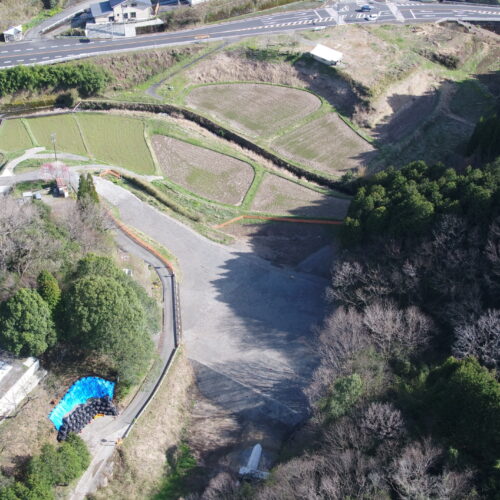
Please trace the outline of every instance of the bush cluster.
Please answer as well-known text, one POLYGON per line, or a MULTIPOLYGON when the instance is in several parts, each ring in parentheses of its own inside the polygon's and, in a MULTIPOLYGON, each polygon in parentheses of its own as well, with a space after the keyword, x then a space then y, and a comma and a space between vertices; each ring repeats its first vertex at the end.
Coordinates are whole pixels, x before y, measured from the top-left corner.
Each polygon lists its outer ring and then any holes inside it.
POLYGON ((82 97, 88 97, 98 94, 105 89, 110 80, 109 75, 101 68, 91 63, 69 63, 60 65, 40 66, 17 66, 0 71, 0 97, 23 91, 43 91, 52 90, 59 91, 71 89, 76 89, 82 97))
POLYGON ((90 454, 83 440, 74 434, 70 434, 65 442, 57 447, 51 444, 44 445, 40 455, 33 457, 29 460, 25 471, 20 481, 16 481, 0 489, 0 498, 7 500, 51 500, 55 499, 54 487, 67 485, 81 476, 90 464, 90 454))

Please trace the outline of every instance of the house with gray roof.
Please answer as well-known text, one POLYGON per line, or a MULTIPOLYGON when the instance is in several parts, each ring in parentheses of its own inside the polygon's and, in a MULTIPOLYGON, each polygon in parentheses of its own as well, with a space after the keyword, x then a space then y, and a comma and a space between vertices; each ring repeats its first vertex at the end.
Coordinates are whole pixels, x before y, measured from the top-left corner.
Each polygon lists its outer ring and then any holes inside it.
POLYGON ((153 17, 154 11, 151 0, 106 0, 91 5, 90 10, 96 24, 101 24, 113 22, 118 23, 136 22, 149 20, 153 17))

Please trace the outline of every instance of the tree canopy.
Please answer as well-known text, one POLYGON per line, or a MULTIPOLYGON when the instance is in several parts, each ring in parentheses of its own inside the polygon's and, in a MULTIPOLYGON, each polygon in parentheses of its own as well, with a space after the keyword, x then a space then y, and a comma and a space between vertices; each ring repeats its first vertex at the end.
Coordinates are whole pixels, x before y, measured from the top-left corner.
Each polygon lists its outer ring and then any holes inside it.
POLYGON ((21 288, 16 294, 2 304, 0 308, 0 346, 5 349, 17 355, 30 356, 39 356, 55 343, 56 335, 50 307, 42 298, 37 291, 24 288, 21 288))
POLYGON ((78 201, 82 201, 87 199, 95 203, 99 203, 99 199, 93 180, 92 175, 89 173, 85 174, 80 175, 77 197, 78 201))
POLYGON ((125 385, 137 382, 139 377, 145 370, 152 356, 153 346, 150 336, 154 326, 158 326, 158 313, 153 301, 146 294, 143 289, 116 267, 109 258, 90 255, 80 261, 66 302, 67 338, 85 350, 98 352, 108 357, 112 367, 125 385))
POLYGON ((474 358, 467 358, 460 360, 451 357, 430 373, 427 379, 427 408, 431 409, 436 412, 439 426, 443 435, 449 438, 455 447, 462 448, 480 458, 492 461, 500 459, 500 385, 492 374, 474 358))
POLYGON ((453 214, 465 216, 472 223, 488 223, 500 211, 500 160, 481 169, 469 167, 461 174, 440 164, 429 166, 424 161, 416 161, 400 169, 390 168, 363 182, 351 204, 343 229, 344 241, 349 244, 365 241, 382 235, 394 237, 423 234, 439 216, 443 214, 453 214))

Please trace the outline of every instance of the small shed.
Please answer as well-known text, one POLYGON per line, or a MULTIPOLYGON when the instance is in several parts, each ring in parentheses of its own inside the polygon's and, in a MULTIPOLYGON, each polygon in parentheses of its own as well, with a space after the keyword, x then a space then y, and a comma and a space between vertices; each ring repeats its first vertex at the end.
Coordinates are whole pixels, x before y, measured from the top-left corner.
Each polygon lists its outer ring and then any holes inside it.
POLYGON ((7 30, 3 32, 5 42, 13 42, 22 40, 23 36, 23 30, 22 25, 18 25, 18 26, 11 27, 7 30))
POLYGON ((68 189, 66 184, 63 180, 62 178, 56 178, 56 194, 57 194, 66 198, 70 195, 69 194, 68 189))
POLYGON ((314 59, 318 60, 318 61, 328 65, 335 65, 342 61, 343 55, 341 52, 335 50, 321 44, 317 44, 314 49, 310 51, 310 53, 314 59))

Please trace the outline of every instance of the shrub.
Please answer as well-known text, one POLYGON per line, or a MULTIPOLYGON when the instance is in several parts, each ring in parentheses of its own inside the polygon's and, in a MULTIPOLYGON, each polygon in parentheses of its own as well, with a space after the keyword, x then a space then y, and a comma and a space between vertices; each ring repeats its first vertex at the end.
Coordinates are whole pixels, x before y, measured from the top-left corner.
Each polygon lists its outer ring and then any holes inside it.
POLYGON ((353 374, 348 376, 338 378, 334 383, 332 388, 331 395, 322 402, 322 406, 329 418, 336 419, 341 417, 348 413, 360 398, 364 391, 363 381, 358 374, 353 374))
POLYGON ((75 89, 70 89, 70 91, 59 95, 56 100, 55 103, 57 107, 70 108, 75 106, 79 99, 78 91, 75 89))
POLYGON ((37 282, 37 289, 39 294, 49 306, 51 310, 54 310, 60 301, 61 295, 61 291, 58 283, 56 279, 50 272, 44 270, 38 275, 37 282))

